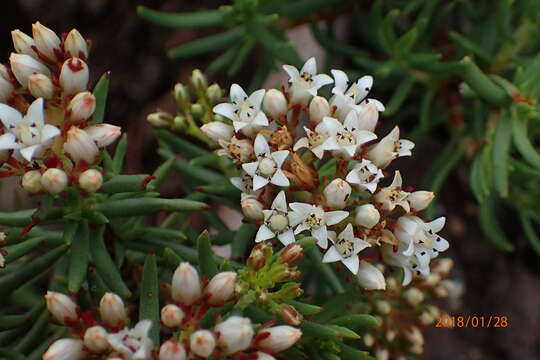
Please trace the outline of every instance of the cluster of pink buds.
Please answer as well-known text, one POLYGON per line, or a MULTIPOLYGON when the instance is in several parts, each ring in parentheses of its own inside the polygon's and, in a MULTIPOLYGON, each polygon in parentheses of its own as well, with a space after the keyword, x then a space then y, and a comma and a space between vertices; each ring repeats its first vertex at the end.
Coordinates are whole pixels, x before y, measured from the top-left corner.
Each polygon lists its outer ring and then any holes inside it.
POLYGON ((89 54, 89 44, 75 28, 60 38, 50 29, 37 22, 32 27, 32 37, 19 30, 11 31, 15 51, 9 56, 9 66, 0 64, 0 120, 2 124, 0 131, 0 177, 21 176, 22 187, 31 193, 47 192, 53 194, 61 193, 71 183, 78 183, 84 191, 93 192, 100 188, 103 181, 100 171, 90 168, 99 162, 100 150, 115 141, 121 133, 119 127, 101 123, 91 124, 96 106, 96 97, 89 89, 89 68, 86 62, 89 54))
POLYGON ((232 184, 242 191, 240 202, 245 218, 259 226, 255 241, 278 241, 285 245, 293 244, 301 234, 313 236, 324 255, 323 262, 341 262, 356 276, 366 289, 385 289, 384 277, 372 263, 374 259, 383 259, 385 263, 404 269, 403 284, 409 283, 414 275, 428 275, 430 260, 449 247, 448 242, 437 234, 445 224, 444 217, 425 223, 417 214, 426 209, 434 197, 432 192, 411 190, 403 186, 400 170, 388 174, 387 169, 395 158, 410 156, 414 145, 410 140, 401 139, 397 126, 379 141, 375 132, 383 106, 380 101, 367 97, 374 82, 371 76, 363 76, 352 84, 342 70, 332 70, 333 78, 325 74, 318 74, 315 59, 311 57, 300 70, 290 65, 283 65, 289 77, 288 89, 258 90, 248 95, 237 83, 230 87, 230 102, 216 105, 213 109, 217 121, 205 123, 200 129, 219 146, 217 154, 231 159, 237 166, 238 176, 231 178, 232 184), (330 98, 317 95, 320 88, 334 82, 330 98))

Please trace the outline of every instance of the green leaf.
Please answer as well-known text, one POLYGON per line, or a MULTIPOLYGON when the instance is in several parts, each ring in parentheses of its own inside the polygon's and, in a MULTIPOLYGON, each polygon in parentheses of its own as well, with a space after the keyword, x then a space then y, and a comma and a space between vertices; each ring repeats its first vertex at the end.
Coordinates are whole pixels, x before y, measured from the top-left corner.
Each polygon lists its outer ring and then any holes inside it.
POLYGON ((287 304, 288 304, 294 307, 297 311, 306 316, 313 315, 317 314, 323 311, 323 308, 319 306, 305 303, 299 301, 288 299, 284 299, 283 301, 287 304))
POLYGON ((96 102, 95 108, 92 119, 89 123, 91 125, 102 123, 104 119, 108 93, 109 85, 110 72, 106 72, 106 73, 102 75, 95 86, 93 90, 93 95, 95 96, 96 102))
POLYGON ((231 64, 235 58, 237 53, 241 47, 241 43, 231 46, 228 50, 224 52, 219 56, 214 59, 207 68, 207 72, 210 76, 216 74, 231 64))
POLYGON ((152 175, 155 178, 148 182, 147 188, 150 190, 156 190, 161 184, 173 168, 174 163, 176 159, 175 158, 171 158, 162 163, 154 172, 152 175))
POLYGON ((326 263, 322 263, 322 257, 317 248, 311 246, 306 252, 310 260, 317 270, 326 281, 331 288, 338 294, 346 292, 339 279, 334 272, 330 266, 326 263))
POLYGON ((487 197, 479 206, 479 222, 483 231, 494 246, 503 251, 510 252, 514 251, 515 247, 506 236, 496 217, 495 204, 492 197, 487 197))
POLYGON ((266 50, 276 58, 287 64, 289 64, 300 68, 303 62, 293 46, 289 41, 283 40, 275 35, 263 25, 253 20, 249 25, 248 29, 250 32, 266 50))
POLYGON ((152 321, 152 326, 149 332, 149 336, 155 346, 159 344, 159 293, 158 284, 159 286, 156 258, 156 254, 147 254, 145 260, 142 275, 142 282, 140 293, 140 297, 139 320, 148 319, 152 321))
POLYGON ((159 129, 155 131, 157 138, 167 145, 174 152, 187 155, 191 158, 202 156, 206 156, 212 153, 174 134, 167 130, 159 129))
POLYGON ((127 151, 127 135, 128 134, 124 133, 117 145, 115 151, 112 164, 112 171, 115 175, 120 174, 121 170, 122 172, 125 155, 127 151))
POLYGON ((36 238, 31 238, 23 242, 5 248, 8 254, 5 257, 5 264, 11 264, 16 260, 28 254, 41 245, 45 243, 47 239, 43 237, 36 238))
POLYGON ((492 56, 479 45, 470 40, 463 36, 458 33, 451 31, 449 34, 450 38, 456 42, 458 46, 460 46, 466 53, 470 52, 477 56, 481 60, 485 63, 488 64, 491 62, 492 56))
POLYGON ((366 360, 370 359, 369 353, 365 351, 362 351, 348 345, 341 343, 339 344, 341 351, 340 355, 342 359, 353 360, 366 360))
POLYGON ((208 205, 201 202, 183 199, 144 198, 136 198, 134 199, 114 200, 96 204, 95 210, 102 212, 106 217, 120 217, 144 215, 158 211, 198 211, 206 209, 208 205))
POLYGON ((135 192, 138 191, 145 190, 149 179, 150 175, 146 174, 139 174, 135 175, 116 175, 111 179, 103 183, 102 189, 107 193, 135 192))
POLYGON ((528 119, 524 115, 517 111, 512 107, 511 115, 512 125, 512 136, 513 142, 519 152, 528 163, 535 168, 540 169, 540 155, 537 151, 535 147, 531 142, 528 136, 528 119))
POLYGON ((0 212, 0 225, 13 226, 25 226, 29 224, 33 216, 37 209, 29 209, 27 210, 16 211, 8 212, 0 212))
POLYGON ((206 10, 189 13, 175 13, 163 12, 150 9, 143 6, 137 6, 137 14, 142 18, 152 23, 163 26, 180 29, 198 28, 222 25, 224 20, 224 16, 222 12, 218 10, 206 10))
POLYGON ((17 351, 25 352, 33 347, 38 345, 41 339, 41 335, 45 333, 48 323, 49 315, 48 311, 44 310, 40 315, 33 324, 29 331, 24 335, 13 349, 17 351))
POLYGON ((244 29, 241 27, 237 27, 221 33, 202 38, 180 45, 168 51, 169 58, 176 60, 203 54, 208 52, 212 52, 226 48, 234 44, 244 36, 244 29))
POLYGON ((510 97, 503 88, 496 84, 480 70, 470 57, 466 56, 461 61, 461 74, 462 80, 468 84, 477 94, 479 96, 493 105, 503 106, 509 103, 511 99, 510 97))
POLYGON ((508 168, 511 137, 511 120, 507 111, 504 111, 499 118, 495 132, 492 155, 494 174, 494 185, 500 196, 504 198, 508 197, 508 168))
POLYGON ((77 234, 73 239, 72 245, 70 249, 70 254, 68 274, 68 290, 73 293, 77 293, 86 277, 86 274, 89 261, 89 254, 90 250, 89 245, 89 226, 87 221, 83 220, 79 225, 77 230, 77 234))
POLYGON ((339 317, 331 320, 330 323, 342 326, 351 329, 355 331, 365 331, 375 327, 379 326, 379 320, 375 317, 371 315, 367 314, 353 314, 339 317))
POLYGON ((405 101, 411 90, 416 80, 412 77, 408 77, 399 84, 393 94, 384 111, 384 115, 391 116, 397 112, 405 101))
POLYGON ((540 239, 537 232, 534 228, 532 219, 530 215, 528 215, 526 211, 521 210, 519 213, 520 220, 526 236, 534 251, 540 256, 540 239))
POLYGON ((244 64, 246 59, 255 45, 255 39, 249 36, 243 43, 236 54, 230 67, 227 73, 228 77, 232 77, 236 76, 241 69, 244 64))
POLYGON ((197 247, 199 263, 200 269, 202 274, 207 276, 211 278, 219 272, 216 264, 214 260, 214 254, 211 245, 210 235, 206 229, 200 235, 197 240, 197 247))
POLYGON ((300 324, 300 328, 305 336, 309 336, 313 337, 317 339, 330 339, 335 340, 340 339, 344 337, 347 337, 351 334, 347 331, 342 330, 342 328, 336 327, 329 325, 320 324, 315 322, 305 320, 300 324))
POLYGON ((95 303, 98 303, 105 293, 110 291, 110 289, 105 283, 102 278, 98 273, 95 268, 90 267, 88 270, 88 289, 95 303))
POLYGON ((236 260, 237 259, 244 259, 246 251, 249 246, 253 241, 257 228, 254 224, 244 223, 240 227, 236 232, 231 244, 231 258, 236 260))

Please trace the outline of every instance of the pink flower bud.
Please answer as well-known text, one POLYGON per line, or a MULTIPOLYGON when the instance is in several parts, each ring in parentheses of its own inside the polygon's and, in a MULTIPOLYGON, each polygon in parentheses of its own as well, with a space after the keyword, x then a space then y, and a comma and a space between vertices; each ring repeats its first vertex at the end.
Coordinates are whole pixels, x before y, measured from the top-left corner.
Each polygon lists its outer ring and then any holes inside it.
POLYGON ((280 252, 279 256, 280 262, 280 263, 285 264, 293 265, 295 263, 299 260, 303 258, 303 249, 300 245, 293 243, 292 243, 288 245, 280 252))
POLYGON ((275 119, 279 119, 282 116, 286 115, 287 111, 287 101, 283 93, 276 89, 271 89, 266 92, 264 99, 263 106, 264 111, 270 116, 275 119))
POLYGON ((429 191, 415 191, 408 195, 407 200, 409 202, 411 209, 415 211, 419 211, 423 210, 428 207, 434 198, 434 193, 429 191))
POLYGON ((64 44, 64 49, 67 54, 71 57, 75 57, 87 59, 88 55, 88 48, 87 44, 85 40, 77 29, 72 29, 68 34, 65 39, 64 44))
POLYGON ((64 144, 64 150, 69 154, 72 159, 76 162, 83 160, 89 164, 93 164, 99 152, 98 148, 88 133, 73 125, 67 132, 67 138, 64 144))
POLYGON ((100 301, 100 305, 99 310, 101 319, 107 324, 112 327, 122 327, 126 319, 126 311, 122 299, 118 295, 109 292, 104 294, 100 301))
POLYGON ((256 221, 264 219, 263 206, 259 201, 253 197, 249 196, 245 196, 241 201, 241 206, 243 214, 250 220, 254 220, 256 221))
POLYGON ((174 300, 186 305, 193 305, 201 296, 201 285, 199 275, 196 269, 190 264, 186 262, 182 262, 174 272, 172 280, 172 296, 174 300))
POLYGON ((14 75, 17 80, 24 88, 28 88, 28 80, 29 76, 35 73, 41 73, 46 75, 50 75, 50 70, 43 64, 29 55, 12 53, 9 58, 12 71, 14 75))
POLYGON ((38 57, 36 53, 32 48, 35 44, 34 40, 28 35, 21 31, 17 29, 11 32, 13 42, 16 53, 29 55, 35 58, 38 57))
POLYGON ((298 329, 294 327, 286 325, 281 325, 263 329, 257 334, 256 345, 259 349, 268 351, 272 353, 280 352, 289 348, 295 344, 299 340, 303 333, 298 329))
POLYGON ((233 136, 234 132, 233 127, 222 122, 217 121, 213 121, 204 125, 200 128, 210 139, 216 142, 219 142, 219 140, 230 141, 233 136))
POLYGON ((121 134, 121 129, 120 127, 104 123, 99 124, 86 128, 85 130, 92 138, 96 144, 99 148, 103 148, 111 144, 116 141, 121 134))
POLYGON ((96 104, 96 100, 93 94, 87 91, 76 94, 73 98, 68 105, 67 110, 71 120, 74 121, 85 120, 89 118, 93 113, 95 109, 96 104))
POLYGON ((56 341, 52 343, 46 352, 42 357, 43 360, 80 360, 84 359, 86 355, 83 349, 83 342, 80 340, 64 338, 56 341))
POLYGON ((79 58, 70 58, 64 62, 61 69, 59 82, 62 88, 64 94, 75 94, 87 90, 89 77, 89 70, 87 65, 84 61, 79 58))
POLYGON ((2 72, 3 68, 5 68, 6 67, 1 64, 0 65, 0 103, 6 103, 14 89, 14 87, 10 80, 6 69, 6 77, 4 77, 2 72))
POLYGON ((364 107, 364 108, 359 114, 358 119, 359 117, 359 129, 374 132, 377 125, 379 115, 379 111, 374 103, 370 103, 364 107))
POLYGON ((369 290, 382 290, 386 289, 386 284, 384 276, 380 270, 376 267, 372 265, 368 262, 364 260, 360 261, 359 269, 357 274, 357 278, 359 283, 364 289, 369 290))
POLYGON ((281 304, 279 312, 281 316, 286 323, 291 325, 298 326, 301 322, 303 319, 303 315, 298 312, 295 307, 292 306, 288 304, 281 304))
POLYGON ((44 26, 39 22, 35 22, 37 23, 32 24, 32 31, 34 40, 39 51, 49 59, 53 61, 57 59, 57 55, 61 50, 61 41, 59 37, 50 29, 44 26))
POLYGON ((345 181, 343 179, 337 178, 330 182, 324 189, 323 193, 325 197, 325 201, 326 205, 334 209, 343 209, 346 205, 348 199, 352 192, 351 186, 345 181))
POLYGON ((87 329, 84 334, 84 344, 88 350, 94 353, 101 353, 109 349, 109 344, 107 340, 108 334, 104 327, 98 326, 94 326, 87 329))
POLYGON ((224 355, 229 355, 249 348, 254 335, 253 327, 249 318, 245 318, 238 316, 232 316, 215 326, 214 331, 218 336, 218 346, 224 355))
POLYGON ((209 357, 214 351, 216 345, 216 341, 214 336, 211 331, 205 330, 199 330, 195 332, 190 336, 190 347, 192 352, 198 356, 205 358, 209 357))
POLYGON ((215 275, 210 281, 207 285, 204 291, 204 295, 207 302, 212 305, 217 305, 222 304, 229 300, 233 295, 237 276, 236 272, 229 271, 227 272, 221 272, 215 275))
POLYGON ((364 227, 370 229, 378 223, 380 219, 380 214, 373 204, 365 204, 360 206, 356 208, 355 222, 356 224, 364 227))
POLYGON ((51 99, 54 95, 54 86, 49 76, 40 73, 36 73, 28 76, 28 88, 33 97, 39 98, 41 97, 47 99, 51 99))
POLYGON ((32 171, 27 171, 23 176, 21 182, 23 188, 27 191, 31 193, 36 193, 42 190, 41 179, 42 176, 40 171, 36 170, 30 170, 32 171))
POLYGON ((310 103, 309 108, 309 113, 310 121, 317 123, 320 123, 324 117, 330 116, 330 106, 327 100, 323 97, 319 96, 315 96, 310 103))
POLYGON ((41 177, 41 185, 43 189, 51 194, 57 194, 63 191, 67 188, 68 184, 68 178, 66 174, 63 170, 55 168, 50 168, 43 173, 41 177))
POLYGON ((79 185, 83 190, 89 193, 92 193, 100 189, 103 183, 103 178, 102 173, 95 169, 88 169, 80 174, 78 179, 79 185))
POLYGON ((161 313, 161 320, 164 325, 170 328, 176 328, 181 325, 185 315, 181 308, 173 304, 169 304, 162 308, 161 313))
POLYGON ((187 357, 187 355, 183 345, 174 339, 170 339, 163 343, 159 351, 159 360, 185 360, 187 357))
POLYGON ((77 305, 67 296, 58 292, 48 291, 45 297, 47 308, 48 310, 59 323, 64 324, 77 321, 79 317, 77 313, 77 305))

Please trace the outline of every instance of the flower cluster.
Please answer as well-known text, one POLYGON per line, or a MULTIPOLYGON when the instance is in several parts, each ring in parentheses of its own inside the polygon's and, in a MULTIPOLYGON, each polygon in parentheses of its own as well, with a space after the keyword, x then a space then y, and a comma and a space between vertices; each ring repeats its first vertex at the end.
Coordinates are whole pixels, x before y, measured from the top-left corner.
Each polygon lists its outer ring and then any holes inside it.
POLYGON ((150 336, 151 327, 160 325, 149 320, 141 320, 133 328, 125 327, 129 324, 130 318, 122 299, 114 293, 107 293, 102 297, 96 314, 91 311, 83 313, 68 296, 55 292, 48 292, 46 296, 47 307, 56 322, 69 327, 77 338, 64 338, 53 343, 43 357, 44 360, 69 359, 73 360, 106 356, 109 359, 144 360, 180 360, 198 358, 245 358, 265 360, 275 359, 272 355, 287 349, 295 344, 300 338, 302 334, 300 330, 289 325, 253 324, 249 318, 233 315, 219 319, 213 327, 202 325, 211 308, 220 308, 235 296, 237 274, 231 271, 219 272, 209 280, 203 279, 192 265, 184 262, 180 264, 174 272, 170 289, 170 301, 162 307, 160 312, 162 329, 165 338, 158 350, 154 350, 155 345, 150 336))
POLYGON ((384 279, 369 262, 363 260, 361 265, 359 254, 368 248, 377 249, 387 264, 404 268, 403 284, 410 283, 413 274, 429 275, 429 261, 448 248, 448 242, 437 234, 443 227, 445 219, 439 218, 431 222, 425 222, 416 215, 429 205, 435 195, 427 191, 411 191, 403 186, 401 174, 397 169, 390 184, 383 185, 389 176, 384 170, 398 157, 410 156, 414 145, 410 140, 401 139, 397 126, 379 141, 375 131, 384 104, 368 96, 374 81, 371 76, 365 76, 352 83, 343 71, 332 70, 333 77, 317 73, 315 58, 310 58, 300 70, 290 65, 283 65, 289 77, 288 90, 258 90, 249 95, 236 83, 230 87, 230 102, 216 105, 213 110, 219 121, 208 122, 201 127, 202 131, 219 146, 216 154, 230 158, 241 172, 230 180, 241 192, 241 207, 247 219, 260 225, 254 241, 259 242, 276 239, 284 245, 294 243, 300 234, 308 234, 316 239, 319 247, 325 251, 323 262, 341 262, 354 274, 358 274, 368 288, 384 289, 384 279), (330 99, 318 95, 320 88, 334 82, 330 99))
POLYGON ((78 183, 82 189, 88 192, 94 192, 102 185, 102 172, 90 167, 98 164, 100 150, 115 141, 120 134, 120 128, 109 124, 98 123, 93 117, 96 107, 96 96, 89 91, 89 68, 86 62, 89 54, 89 44, 75 28, 60 38, 50 29, 37 22, 32 27, 32 37, 19 30, 11 31, 15 51, 10 55, 9 66, 0 64, 0 120, 3 126, 0 130, 0 176, 5 177, 17 175, 22 177, 22 187, 32 193, 47 192, 53 194, 61 193, 71 183, 78 183))

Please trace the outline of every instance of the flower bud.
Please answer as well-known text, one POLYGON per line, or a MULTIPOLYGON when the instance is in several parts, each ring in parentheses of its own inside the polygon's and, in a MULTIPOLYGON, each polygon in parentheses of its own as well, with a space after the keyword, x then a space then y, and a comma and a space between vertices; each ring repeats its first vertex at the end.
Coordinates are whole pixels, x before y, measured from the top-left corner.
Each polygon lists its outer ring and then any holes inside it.
POLYGON ((381 169, 384 168, 390 164, 390 162, 396 158, 395 148, 396 144, 399 140, 399 128, 396 126, 393 130, 376 144, 367 152, 366 157, 369 160, 376 166, 381 169))
POLYGON ((162 308, 161 313, 161 320, 164 325, 170 328, 176 328, 181 325, 185 315, 181 308, 173 304, 169 304, 162 308))
POLYGON ((28 89, 32 95, 37 98, 41 97, 47 99, 51 99, 54 95, 54 86, 49 76, 40 73, 36 73, 28 76, 28 89))
POLYGON ((228 301, 233 295, 237 276, 236 272, 230 271, 225 272, 221 272, 215 275, 210 281, 207 285, 204 291, 204 295, 207 302, 211 305, 217 305, 222 304, 228 301))
POLYGON ((36 193, 42 190, 41 179, 42 176, 40 171, 36 170, 30 170, 25 173, 22 178, 22 187, 27 191, 31 193, 36 193))
POLYGON ((189 91, 189 89, 184 85, 180 83, 177 83, 174 87, 173 94, 176 102, 179 108, 180 107, 181 108, 185 106, 191 101, 191 97, 189 91))
POLYGON ((357 278, 359 283, 364 289, 369 290, 385 290, 386 284, 384 276, 382 272, 376 267, 372 265, 368 262, 364 260, 360 261, 359 269, 357 274, 357 278))
POLYGON ((43 360, 82 360, 87 356, 83 350, 83 342, 80 340, 65 338, 56 341, 52 343, 46 352, 42 357, 43 360))
POLYGON ((258 352, 255 353, 256 357, 255 356, 254 360, 277 360, 274 357, 266 353, 258 351, 258 352))
POLYGON ((295 307, 288 304, 282 304, 279 309, 279 313, 284 321, 289 325, 298 326, 303 320, 304 319, 302 315, 297 311, 295 307))
POLYGON ((195 332, 190 336, 190 348, 193 353, 199 356, 204 358, 208 358, 214 351, 216 345, 216 341, 214 335, 208 330, 199 330, 195 332))
POLYGON ((385 300, 380 300, 375 303, 375 307, 378 313, 379 312, 381 314, 389 314, 391 311, 391 306, 389 302, 385 300))
POLYGON ((39 22, 35 22, 37 23, 32 24, 32 28, 33 38, 40 53, 44 55, 49 59, 53 61, 57 59, 57 55, 61 50, 61 41, 59 37, 50 29, 44 26, 39 22))
POLYGON ((165 341, 160 348, 159 353, 159 360, 185 360, 187 357, 186 351, 183 345, 174 339, 170 338, 172 339, 165 341))
POLYGON ((81 92, 74 96, 68 105, 67 109, 70 119, 75 122, 77 121, 89 119, 95 110, 96 102, 95 96, 91 93, 87 91, 81 92))
POLYGON ((247 264, 255 270, 258 270, 265 266, 268 252, 271 250, 268 244, 264 243, 260 243, 255 246, 252 250, 247 260, 247 264))
POLYGON ((41 186, 48 192, 52 194, 57 194, 63 191, 67 188, 68 182, 68 178, 66 174, 63 170, 55 168, 50 168, 44 172, 41 177, 41 186))
POLYGON ((434 263, 432 267, 432 272, 437 273, 442 275, 446 275, 450 272, 454 265, 454 261, 450 258, 440 258, 442 259, 437 259, 434 263))
POLYGON ((378 223, 380 219, 380 215, 378 210, 376 209, 374 205, 370 204, 365 204, 360 206, 356 208, 355 222, 356 224, 364 227, 370 229, 378 223))
POLYGON ((102 173, 95 169, 88 169, 80 174, 78 179, 79 185, 83 190, 89 193, 93 193, 100 189, 103 183, 103 178, 102 173))
POLYGON ((198 103, 195 103, 191 105, 190 110, 191 113, 194 118, 198 119, 202 117, 204 115, 205 111, 202 105, 198 103))
POLYGON ((67 132, 67 138, 64 144, 64 149, 76 163, 82 160, 86 161, 88 164, 92 164, 95 160, 100 151, 92 139, 92 137, 88 135, 88 133, 73 125, 67 132))
POLYGON ((281 251, 279 255, 279 259, 280 263, 285 264, 292 265, 298 261, 299 260, 303 258, 303 248, 299 245, 294 243, 290 243, 292 244, 289 244, 281 251))
POLYGON ((410 327, 408 331, 404 331, 404 336, 412 345, 419 346, 423 346, 424 344, 424 338, 421 332, 417 327, 413 326, 411 327, 410 327))
POLYGON ((50 70, 43 64, 29 55, 12 53, 9 58, 12 71, 14 75, 17 80, 24 88, 28 88, 28 80, 29 76, 35 73, 41 73, 46 75, 50 75, 50 70))
POLYGON ((14 87, 9 78, 9 75, 6 73, 7 76, 5 78, 1 72, 3 65, 0 64, 0 103, 6 103, 9 98, 10 98, 11 94, 14 89, 14 87))
POLYGON ((376 360, 390 360, 390 354, 388 350, 384 348, 378 348, 375 352, 375 356, 376 360))
POLYGON ((32 48, 35 44, 34 40, 28 35, 21 31, 17 29, 11 32, 13 42, 16 53, 29 55, 35 58, 38 57, 36 53, 32 48))
POLYGON ((359 129, 374 132, 375 128, 376 128, 379 115, 379 111, 375 104, 370 103, 365 106, 358 116, 359 120, 359 129))
POLYGON ((330 116, 330 106, 327 100, 323 97, 319 96, 315 96, 310 103, 309 108, 309 118, 311 122, 320 123, 324 117, 330 116))
POLYGON ((73 322, 78 320, 77 305, 67 296, 61 293, 50 291, 48 291, 45 297, 47 308, 48 310, 59 323, 64 324, 69 322, 73 322))
POLYGON ((404 299, 412 306, 416 306, 420 304, 424 299, 424 294, 418 289, 413 287, 406 290, 403 295, 404 299))
POLYGON ((375 339, 373 335, 368 333, 363 335, 363 341, 365 346, 369 347, 373 346, 375 342, 375 339))
POLYGON ((206 91, 206 95, 210 103, 213 104, 220 102, 223 96, 223 92, 219 85, 215 83, 208 87, 206 91))
POLYGON ((218 346, 224 355, 228 355, 248 349, 250 347, 254 332, 250 319, 237 316, 232 316, 215 326, 214 333, 218 334, 218 346))
POLYGON ((104 148, 116 141, 121 134, 121 128, 117 126, 111 125, 106 123, 102 123, 86 128, 85 130, 99 148, 104 148))
POLYGON ((264 111, 270 116, 275 119, 279 119, 282 116, 286 115, 287 111, 287 101, 283 93, 276 89, 271 89, 266 92, 264 99, 263 106, 264 111))
POLYGON ((75 94, 87 90, 89 78, 89 70, 87 65, 84 61, 79 58, 68 58, 63 64, 61 69, 59 82, 65 95, 75 94))
POLYGON ((101 326, 92 326, 85 331, 84 336, 84 346, 94 353, 101 353, 105 351, 109 348, 109 344, 107 338, 108 334, 106 330, 101 326))
POLYGON ((234 132, 233 127, 221 122, 215 121, 206 124, 201 127, 202 132, 209 137, 212 141, 218 142, 221 140, 226 141, 230 141, 233 136, 234 132))
POLYGON ((65 39, 64 44, 64 49, 67 54, 71 57, 84 58, 85 60, 88 56, 88 46, 86 41, 77 29, 72 29, 68 34, 65 39))
POLYGON ((258 221, 263 220, 264 216, 263 211, 263 205, 256 199, 249 196, 245 196, 241 201, 241 206, 243 214, 250 220, 258 221))
POLYGON ((151 113, 147 116, 147 120, 153 127, 160 128, 170 128, 171 125, 174 119, 172 115, 166 112, 162 111, 158 111, 158 112, 151 113))
POLYGON ((187 121, 184 116, 179 114, 180 115, 175 116, 172 123, 171 129, 176 132, 183 132, 187 129, 189 125, 187 121))
POLYGON ((192 72, 191 81, 195 88, 198 90, 206 91, 207 86, 208 88, 208 83, 205 75, 198 69, 194 69, 192 72))
POLYGON ((299 329, 286 325, 279 325, 261 330, 258 334, 257 346, 259 349, 268 351, 274 353, 283 351, 291 347, 299 340, 303 333, 299 329))
POLYGON ((332 208, 337 209, 342 209, 346 206, 346 202, 352 192, 351 186, 345 181, 343 179, 337 178, 330 182, 325 188, 323 192, 325 197, 325 201, 326 205, 332 208))
POLYGON ((126 312, 124 304, 122 300, 119 296, 114 293, 109 292, 104 294, 100 301, 99 311, 102 321, 108 325, 115 328, 121 327, 124 325, 126 318, 126 312))
POLYGON ((186 262, 182 262, 175 271, 172 280, 172 298, 176 301, 178 301, 184 305, 193 305, 201 296, 201 284, 198 272, 192 265, 186 262))
POLYGON ((423 210, 428 207, 431 202, 434 198, 434 193, 429 191, 416 191, 408 194, 407 201, 409 202, 411 209, 415 211, 419 211, 423 210))
POLYGON ((428 312, 425 311, 420 314, 419 319, 420 323, 425 326, 431 325, 435 320, 435 317, 431 314, 428 312))

